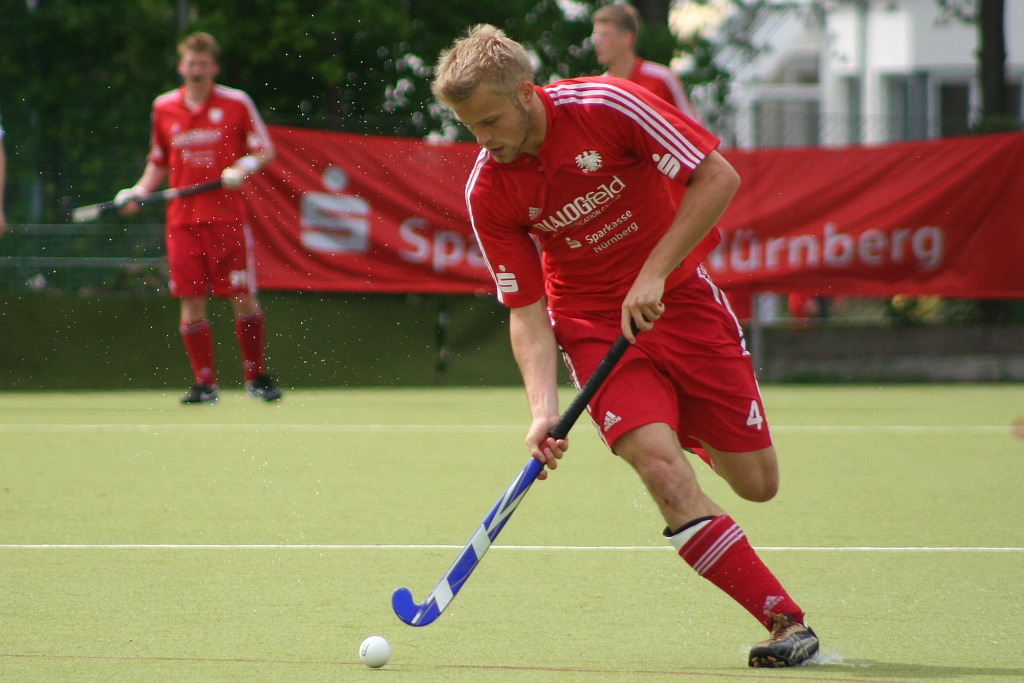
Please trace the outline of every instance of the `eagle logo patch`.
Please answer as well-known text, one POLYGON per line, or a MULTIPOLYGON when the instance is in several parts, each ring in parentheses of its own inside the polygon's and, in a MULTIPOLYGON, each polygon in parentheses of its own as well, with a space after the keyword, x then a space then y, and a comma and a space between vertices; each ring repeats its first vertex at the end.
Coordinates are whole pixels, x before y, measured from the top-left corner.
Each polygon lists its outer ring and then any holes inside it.
POLYGON ((596 171, 600 169, 602 165, 602 156, 595 150, 590 150, 582 153, 576 156, 575 160, 578 166, 584 173, 588 173, 596 171))

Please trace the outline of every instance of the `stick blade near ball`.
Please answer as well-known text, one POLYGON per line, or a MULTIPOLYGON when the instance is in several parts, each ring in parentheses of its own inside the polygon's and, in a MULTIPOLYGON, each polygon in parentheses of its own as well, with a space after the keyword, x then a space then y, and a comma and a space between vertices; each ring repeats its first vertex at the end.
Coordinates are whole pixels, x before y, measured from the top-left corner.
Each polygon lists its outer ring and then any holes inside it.
POLYGON ((405 624, 413 626, 426 626, 433 622, 441 613, 437 606, 436 601, 430 599, 422 605, 417 604, 408 588, 402 587, 394 591, 392 598, 392 605, 395 613, 405 624))

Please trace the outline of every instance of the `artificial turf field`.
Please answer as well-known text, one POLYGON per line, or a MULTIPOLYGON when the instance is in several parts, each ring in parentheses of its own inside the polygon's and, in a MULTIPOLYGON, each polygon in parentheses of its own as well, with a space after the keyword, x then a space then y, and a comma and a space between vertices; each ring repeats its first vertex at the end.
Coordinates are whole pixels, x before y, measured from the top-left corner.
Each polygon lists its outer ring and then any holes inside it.
POLYGON ((747 613, 699 577, 664 544, 656 508, 629 467, 607 452, 585 419, 572 434, 570 452, 550 480, 536 484, 462 592, 436 624, 420 629, 405 626, 391 613, 390 593, 404 584, 422 601, 527 458, 522 442, 527 416, 521 389, 374 389, 290 391, 279 405, 264 405, 227 390, 216 407, 180 407, 174 393, 0 393, 0 681, 219 681, 564 682, 811 680, 816 681, 1024 681, 1024 441, 1013 438, 1008 425, 1024 411, 1024 387, 994 386, 764 387, 765 404, 780 454, 783 482, 779 497, 765 505, 743 502, 708 468, 695 462, 703 487, 743 526, 755 547, 805 609, 823 644, 819 664, 790 670, 748 670, 746 650, 765 633, 747 613), (376 671, 359 664, 356 648, 367 635, 383 634, 394 647, 390 664, 376 671))

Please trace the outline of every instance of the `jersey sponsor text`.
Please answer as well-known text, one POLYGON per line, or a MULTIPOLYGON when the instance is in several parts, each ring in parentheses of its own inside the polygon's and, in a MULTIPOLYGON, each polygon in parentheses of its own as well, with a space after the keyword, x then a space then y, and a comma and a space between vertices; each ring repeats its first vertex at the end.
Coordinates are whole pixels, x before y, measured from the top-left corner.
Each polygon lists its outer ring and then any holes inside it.
POLYGON ((618 198, 622 191, 626 188, 626 184, 617 176, 613 176, 612 182, 599 185, 596 190, 578 197, 541 221, 532 225, 536 228, 547 232, 556 232, 561 229, 579 221, 582 217, 592 218, 589 214, 595 213, 598 208, 618 198))

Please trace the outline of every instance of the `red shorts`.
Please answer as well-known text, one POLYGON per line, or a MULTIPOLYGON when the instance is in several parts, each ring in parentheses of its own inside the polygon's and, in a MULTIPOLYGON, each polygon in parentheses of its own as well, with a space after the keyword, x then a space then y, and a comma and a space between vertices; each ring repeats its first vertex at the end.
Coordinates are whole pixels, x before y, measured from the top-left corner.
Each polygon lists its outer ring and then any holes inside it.
POLYGON ((200 223, 183 225, 168 225, 166 232, 167 251, 170 270, 170 285, 171 295, 177 297, 204 296, 211 294, 218 297, 226 297, 256 293, 255 270, 252 255, 252 241, 248 225, 237 223, 200 223))
MULTIPOLYGON (((606 444, 612 446, 619 437, 630 430, 651 423, 666 423, 675 430, 683 448, 701 448, 701 441, 724 452, 746 452, 769 447, 772 441, 750 357, 746 351, 739 323, 730 310, 726 298, 702 269, 664 295, 665 312, 650 331, 641 334, 588 405, 590 415, 606 444)), ((620 311, 552 312, 555 334, 575 383, 580 387, 592 373, 620 333, 620 311)))

